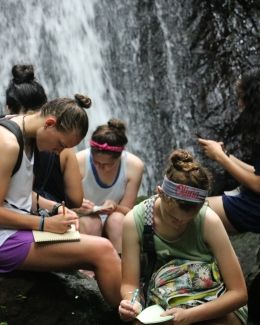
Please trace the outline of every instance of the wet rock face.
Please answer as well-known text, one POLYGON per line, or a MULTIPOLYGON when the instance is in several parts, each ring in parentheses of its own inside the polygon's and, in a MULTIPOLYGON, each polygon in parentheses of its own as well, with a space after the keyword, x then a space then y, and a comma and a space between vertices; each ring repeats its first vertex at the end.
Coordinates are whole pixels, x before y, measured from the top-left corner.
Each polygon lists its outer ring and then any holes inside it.
POLYGON ((238 157, 244 157, 239 148, 239 140, 231 135, 233 126, 238 116, 238 111, 233 86, 241 72, 255 66, 259 61, 259 43, 258 38, 260 26, 259 2, 255 0, 251 1, 243 1, 239 0, 210 2, 206 0, 162 1, 152 0, 148 1, 134 0, 125 1, 115 0, 109 3, 103 0, 97 4, 96 25, 107 45, 104 54, 106 65, 110 80, 117 92, 118 108, 114 108, 119 117, 131 119, 130 134, 135 150, 148 165, 144 180, 146 190, 152 192, 157 184, 161 181, 166 158, 172 148, 183 147, 195 153, 218 177, 218 182, 214 186, 214 194, 236 186, 221 168, 204 157, 197 144, 195 134, 198 130, 203 137, 223 141, 238 157))
POLYGON ((98 289, 96 282, 92 279, 86 279, 76 272, 72 274, 52 273, 19 272, 0 277, 0 323, 5 322, 9 325, 36 325, 82 325, 121 324, 116 310, 114 310, 104 302, 98 289))
MULTIPOLYGON (((0 324, 5 322, 9 325, 101 325, 109 324, 118 325, 123 325, 118 316, 117 309, 112 309, 103 299, 98 288, 95 280, 90 278, 86 279, 79 272, 69 273, 49 273, 27 272, 15 272, 8 275, 0 276, 0 324)), ((260 256, 258 256, 259 248, 260 235, 247 234, 231 237, 234 247, 238 255, 247 283, 249 290, 249 312, 251 324, 259 324, 256 322, 260 319, 259 310, 259 294, 260 290, 259 271, 260 256)))

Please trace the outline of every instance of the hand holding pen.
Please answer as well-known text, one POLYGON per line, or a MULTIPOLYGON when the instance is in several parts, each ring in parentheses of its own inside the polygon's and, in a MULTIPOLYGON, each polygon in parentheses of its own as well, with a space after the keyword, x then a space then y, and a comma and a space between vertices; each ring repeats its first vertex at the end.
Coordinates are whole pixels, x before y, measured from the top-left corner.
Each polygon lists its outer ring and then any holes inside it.
POLYGON ((134 290, 131 300, 131 301, 132 306, 135 302, 139 294, 139 289, 138 288, 134 290))
POLYGON ((133 321, 138 314, 142 311, 142 306, 138 300, 139 300, 139 290, 138 288, 133 291, 129 291, 127 294, 127 297, 120 302, 119 308, 119 312, 120 318, 124 321, 133 321), (131 294, 130 298, 129 295, 129 294, 131 294))
POLYGON ((130 303, 131 301, 131 305, 135 305, 135 308, 134 308, 136 312, 136 314, 139 314, 142 310, 142 306, 140 302, 139 301, 140 296, 139 295, 139 290, 138 288, 134 290, 132 297, 130 303))

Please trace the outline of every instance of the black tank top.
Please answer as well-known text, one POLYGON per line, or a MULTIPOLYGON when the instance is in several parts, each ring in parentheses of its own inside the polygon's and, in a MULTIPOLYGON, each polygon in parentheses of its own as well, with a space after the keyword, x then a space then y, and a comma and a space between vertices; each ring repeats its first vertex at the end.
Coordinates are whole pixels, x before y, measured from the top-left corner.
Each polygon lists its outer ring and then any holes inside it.
POLYGON ((60 156, 50 152, 40 152, 36 148, 34 159, 34 172, 35 178, 34 182, 33 189, 36 192, 47 199, 50 199, 59 202, 66 201, 66 197, 64 189, 65 188, 64 184, 63 175, 61 170, 60 161, 60 156))

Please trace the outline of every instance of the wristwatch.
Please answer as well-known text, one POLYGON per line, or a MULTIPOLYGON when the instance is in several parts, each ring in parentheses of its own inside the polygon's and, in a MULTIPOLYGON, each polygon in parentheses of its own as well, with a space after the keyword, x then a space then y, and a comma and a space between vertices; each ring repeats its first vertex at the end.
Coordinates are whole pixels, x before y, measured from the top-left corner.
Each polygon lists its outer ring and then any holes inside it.
POLYGON ((62 207, 62 204, 61 203, 58 203, 54 204, 54 205, 51 211, 51 215, 54 216, 52 215, 57 215, 58 214, 58 210, 61 205, 62 207))

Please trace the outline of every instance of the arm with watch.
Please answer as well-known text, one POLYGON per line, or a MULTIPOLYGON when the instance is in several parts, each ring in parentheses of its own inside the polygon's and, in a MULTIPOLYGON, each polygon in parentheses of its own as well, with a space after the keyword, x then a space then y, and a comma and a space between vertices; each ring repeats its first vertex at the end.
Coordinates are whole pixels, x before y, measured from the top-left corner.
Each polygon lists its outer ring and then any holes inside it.
POLYGON ((47 231, 57 233, 63 233, 69 229, 74 223, 77 230, 79 227, 77 214, 73 211, 67 208, 61 203, 50 200, 45 198, 41 196, 34 191, 32 194, 32 209, 33 213, 40 216, 39 231, 47 231))
MULTIPOLYGON (((36 213, 34 214, 38 214, 38 211, 44 210, 46 214, 46 216, 52 216, 57 215, 63 213, 63 205, 62 203, 47 199, 41 196, 35 192, 33 192, 32 195, 32 211, 36 213)), ((66 209, 66 213, 73 214, 77 215, 75 213, 75 212, 67 208, 66 209)), ((44 214, 44 212, 41 213, 44 214)))

